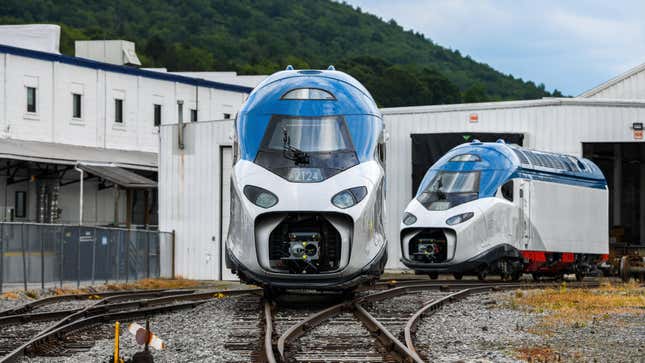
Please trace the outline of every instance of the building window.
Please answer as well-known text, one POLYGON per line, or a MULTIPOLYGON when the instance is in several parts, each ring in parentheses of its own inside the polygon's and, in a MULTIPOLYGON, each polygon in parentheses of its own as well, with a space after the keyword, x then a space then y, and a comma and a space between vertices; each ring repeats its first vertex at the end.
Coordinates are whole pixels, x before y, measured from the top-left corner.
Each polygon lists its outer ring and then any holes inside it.
POLYGON ((36 100, 37 102, 36 95, 36 88, 34 87, 27 87, 27 112, 34 113, 36 113, 37 109, 36 108, 36 100))
POLYGON ((15 212, 15 217, 18 218, 26 218, 26 209, 27 204, 26 203, 26 192, 24 191, 16 191, 15 194, 15 204, 14 208, 15 212))
POLYGON ((224 113, 223 116, 224 119, 229 119, 231 118, 231 114, 229 113, 224 113))
POLYGON ((121 99, 115 99, 115 105, 114 122, 117 123, 123 123, 123 100, 121 99))
POLYGON ((161 105, 157 104, 154 104, 154 126, 160 126, 161 124, 161 105))
POLYGON ((73 118, 77 118, 78 119, 82 118, 82 109, 81 102, 82 98, 81 94, 72 93, 73 101, 73 118))
POLYGON ((190 112, 190 121, 192 122, 196 122, 197 120, 197 110, 195 109, 191 109, 190 112))

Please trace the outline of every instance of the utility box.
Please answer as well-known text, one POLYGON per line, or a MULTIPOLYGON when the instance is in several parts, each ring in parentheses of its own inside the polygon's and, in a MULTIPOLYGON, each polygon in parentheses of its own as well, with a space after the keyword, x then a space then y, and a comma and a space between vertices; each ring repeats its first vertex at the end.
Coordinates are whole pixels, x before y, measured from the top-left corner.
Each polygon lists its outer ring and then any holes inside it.
POLYGON ((94 40, 92 41, 75 41, 75 56, 78 57, 118 65, 127 65, 140 66, 141 63, 136 54, 134 42, 123 40, 94 40))

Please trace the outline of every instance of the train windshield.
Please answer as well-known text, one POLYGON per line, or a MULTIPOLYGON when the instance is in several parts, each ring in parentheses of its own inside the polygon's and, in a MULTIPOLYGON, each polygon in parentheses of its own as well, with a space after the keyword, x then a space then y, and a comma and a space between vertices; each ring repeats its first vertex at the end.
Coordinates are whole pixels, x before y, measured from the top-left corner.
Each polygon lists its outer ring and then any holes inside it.
POLYGON ((348 134, 346 128, 342 119, 335 117, 324 117, 315 119, 305 118, 280 118, 270 124, 266 137, 268 137, 263 146, 267 145, 265 149, 282 151, 286 145, 308 153, 315 152, 351 151, 348 134))
POLYGON ((477 199, 479 194, 479 185, 480 171, 464 172, 454 172, 442 171, 437 173, 424 190, 418 195, 417 200, 429 210, 434 211, 446 210, 458 205, 477 199))
POLYGON ((256 158, 255 163, 292 182, 320 182, 359 163, 345 120, 339 116, 309 117, 274 116, 269 123, 256 158))

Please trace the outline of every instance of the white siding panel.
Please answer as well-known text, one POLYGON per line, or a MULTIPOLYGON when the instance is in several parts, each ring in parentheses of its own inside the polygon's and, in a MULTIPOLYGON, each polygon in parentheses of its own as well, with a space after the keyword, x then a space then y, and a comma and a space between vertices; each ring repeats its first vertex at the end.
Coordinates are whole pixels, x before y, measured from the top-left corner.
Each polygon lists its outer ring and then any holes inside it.
MULTIPOLYGON (((221 256, 221 249, 219 216, 220 204, 220 145, 230 145, 229 134, 233 125, 232 121, 188 123, 184 130, 184 150, 179 150, 177 144, 177 125, 168 125, 161 127, 161 140, 159 182, 159 221, 161 230, 176 230, 176 275, 197 279, 219 279, 221 256)), ((228 189, 221 192, 228 193, 228 189)))
POLYGON ((593 98, 622 99, 645 99, 645 71, 641 71, 617 83, 606 88, 591 96, 593 98))

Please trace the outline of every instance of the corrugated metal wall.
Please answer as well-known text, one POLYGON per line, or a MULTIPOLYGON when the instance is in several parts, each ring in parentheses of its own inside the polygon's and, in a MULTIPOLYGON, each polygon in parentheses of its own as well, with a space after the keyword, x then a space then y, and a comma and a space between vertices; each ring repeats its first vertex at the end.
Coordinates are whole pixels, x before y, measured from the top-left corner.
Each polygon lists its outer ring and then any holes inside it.
MULTIPOLYGON (((201 122, 186 124, 184 130, 184 151, 178 148, 177 125, 162 125, 159 161, 159 221, 161 231, 176 231, 175 263, 176 275, 194 279, 219 279, 221 274, 220 245, 220 145, 231 145, 230 137, 233 125, 233 120, 201 122)), ((170 273, 164 270, 166 276, 170 273)), ((228 196, 229 190, 224 191, 228 196)))
POLYGON ((645 69, 644 69, 622 80, 588 96, 594 98, 619 99, 645 99, 645 69))
MULTIPOLYGON (((634 142, 632 123, 645 121, 645 103, 573 100, 543 100, 447 106, 412 107, 383 110, 390 137, 387 154, 387 221, 386 230, 389 243, 389 257, 388 268, 401 268, 398 235, 400 215, 411 198, 411 133, 473 132, 502 132, 523 133, 525 146, 532 148, 581 155, 583 142, 634 142), (471 114, 478 114, 478 123, 469 122, 471 114)), ((185 126, 185 151, 177 150, 177 126, 162 126, 161 131, 159 182, 159 208, 160 228, 167 231, 176 230, 176 274, 189 278, 210 279, 219 278, 221 265, 220 222, 220 146, 231 144, 232 121, 191 123, 185 126)), ((228 198, 229 189, 221 190, 222 199, 228 198)))
POLYGON ((484 104, 386 109, 382 110, 391 137, 388 144, 386 172, 387 178, 387 220, 386 231, 389 244, 389 255, 388 268, 401 268, 399 241, 399 221, 402 213, 412 196, 411 183, 412 172, 411 155, 411 134, 461 132, 502 132, 521 133, 525 135, 524 146, 532 148, 576 155, 582 155, 582 142, 627 142, 634 141, 632 123, 645 121, 645 103, 586 102, 573 100, 538 100, 536 101, 506 102, 484 104), (469 120, 472 114, 477 114, 478 122, 472 124, 469 120))

